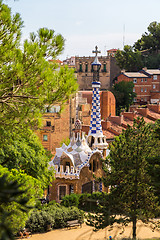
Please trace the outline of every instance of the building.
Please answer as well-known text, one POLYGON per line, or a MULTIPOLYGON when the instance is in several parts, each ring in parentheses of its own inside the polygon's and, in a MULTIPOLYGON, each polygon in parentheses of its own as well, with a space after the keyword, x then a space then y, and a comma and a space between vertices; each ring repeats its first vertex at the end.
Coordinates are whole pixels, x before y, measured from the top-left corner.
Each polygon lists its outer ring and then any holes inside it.
POLYGON ((76 105, 76 98, 72 98, 65 104, 64 105, 62 110, 60 105, 56 105, 48 107, 46 107, 46 111, 43 115, 42 120, 42 127, 38 130, 36 132, 44 148, 49 151, 54 155, 55 153, 55 149, 59 146, 61 142, 67 139, 71 136, 75 121, 76 105))
MULTIPOLYGON (((94 57, 88 57, 84 56, 82 57, 76 56, 67 59, 63 61, 63 64, 68 64, 69 67, 71 67, 75 68, 77 79, 77 81, 79 85, 79 90, 92 90, 92 81, 93 75, 92 62, 94 61, 94 57)), ((108 90, 111 86, 113 82, 114 79, 120 71, 119 67, 116 65, 115 56, 117 49, 112 49, 107 51, 107 56, 103 56, 99 57, 99 61, 101 62, 101 69, 99 73, 99 78, 101 82, 101 90, 108 90)))
POLYGON ((96 47, 96 56, 95 60, 92 64, 93 68, 93 73, 95 77, 92 83, 93 92, 92 93, 92 105, 90 121, 90 128, 87 136, 85 136, 85 133, 81 131, 82 129, 81 121, 77 119, 75 123, 74 135, 70 139, 70 143, 67 147, 64 143, 61 148, 57 148, 55 156, 49 164, 55 168, 55 179, 52 184, 49 191, 49 199, 52 200, 61 201, 62 197, 68 194, 73 193, 82 193, 86 192, 91 193, 95 191, 107 191, 103 184, 95 181, 93 177, 93 172, 96 177, 101 177, 104 173, 102 169, 102 163, 101 159, 107 156, 109 152, 108 148, 108 144, 102 130, 101 120, 100 105, 100 96, 99 91, 100 85, 98 73, 95 69, 100 64, 97 57, 98 52, 96 47))
POLYGON ((158 69, 149 69, 145 68, 138 72, 121 72, 117 77, 117 82, 124 81, 131 81, 134 83, 134 87, 133 90, 137 95, 135 99, 134 100, 135 103, 156 103, 160 101, 160 70, 158 69))
POLYGON ((151 103, 155 103, 160 101, 160 69, 151 69, 143 68, 140 72, 144 73, 145 74, 150 78, 151 78, 151 84, 150 95, 151 93, 150 101, 151 103))

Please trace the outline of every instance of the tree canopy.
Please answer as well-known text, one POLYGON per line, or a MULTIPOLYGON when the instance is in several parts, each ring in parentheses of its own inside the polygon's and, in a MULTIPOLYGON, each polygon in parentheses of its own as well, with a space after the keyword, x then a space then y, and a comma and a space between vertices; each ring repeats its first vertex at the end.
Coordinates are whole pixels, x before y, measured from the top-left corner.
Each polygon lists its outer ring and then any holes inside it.
MULTIPOLYGON (((6 168, 0 167, 0 180, 1 184, 0 193, 0 237, 8 232, 10 236, 14 236, 11 234, 16 234, 18 230, 23 229, 25 225, 25 223, 28 218, 28 211, 36 204, 36 199, 41 197, 43 193, 40 181, 24 173, 24 171, 13 169, 10 171, 6 168)), ((12 239, 10 238, 0 238, 3 239, 12 239)))
POLYGON ((123 50, 117 50, 116 55, 116 60, 120 69, 125 69, 127 71, 138 71, 143 67, 143 63, 140 51, 136 50, 136 52, 131 46, 127 45, 125 45, 123 50))
POLYGON ((73 69, 70 69, 66 66, 62 67, 58 65, 56 60, 58 56, 63 50, 65 41, 61 34, 55 34, 54 29, 41 28, 35 33, 31 33, 30 38, 21 43, 21 37, 23 22, 19 14, 12 15, 10 8, 0 0, 0 93, 0 177, 8 176, 3 179, 4 186, 10 186, 10 181, 16 182, 14 199, 10 194, 12 201, 4 203, 1 198, 3 191, 0 191, 0 228, 3 229, 3 221, 12 227, 12 232, 16 233, 20 228, 25 226, 25 222, 28 216, 23 212, 23 208, 19 201, 27 197, 29 206, 33 206, 38 198, 41 198, 44 190, 50 183, 53 179, 54 175, 53 169, 49 168, 49 162, 51 158, 50 154, 44 150, 39 140, 32 131, 40 126, 41 117, 46 107, 56 104, 62 104, 66 101, 76 92, 78 87, 76 78, 73 69))
POLYGON ((23 170, 26 174, 33 177, 41 182, 41 185, 42 189, 47 188, 50 183, 53 179, 54 173, 53 169, 48 167, 48 164, 51 159, 51 154, 46 152, 37 136, 30 130, 26 130, 24 135, 24 133, 23 132, 18 134, 10 133, 7 130, 7 134, 9 134, 8 138, 10 138, 10 141, 6 144, 0 144, 0 162, 1 166, 6 167, 10 170, 15 169, 19 170, 23 170))
POLYGON ((160 23, 158 23, 155 21, 150 23, 147 29, 149 31, 142 34, 142 37, 135 42, 134 47, 137 50, 141 51, 146 50, 150 50, 150 52, 156 51, 160 50, 160 23))
POLYGON ((114 95, 116 99, 116 112, 118 116, 124 108, 126 110, 128 111, 129 107, 133 102, 134 97, 136 97, 136 93, 133 92, 134 83, 130 81, 131 82, 122 81, 121 82, 114 84, 111 90, 114 95))
POLYGON ((127 224, 132 221, 133 225, 133 239, 137 238, 136 237, 136 228, 137 220, 142 220, 143 222, 147 222, 151 219, 155 217, 159 211, 158 200, 155 194, 154 184, 152 185, 151 177, 148 171, 148 157, 151 157, 154 152, 154 146, 155 142, 153 136, 153 126, 146 124, 143 119, 136 119, 134 122, 133 127, 129 126, 120 136, 116 137, 115 141, 111 143, 110 148, 110 154, 104 162, 105 177, 101 179, 106 186, 110 186, 110 192, 105 202, 101 204, 100 211, 101 214, 97 214, 95 219, 94 215, 93 218, 94 220, 90 222, 97 228, 102 228, 107 225, 111 225, 115 222, 120 223, 127 224))
POLYGON ((159 64, 160 54, 159 52, 160 48, 160 24, 155 21, 150 23, 147 29, 149 31, 147 32, 143 33, 141 38, 136 41, 133 46, 130 46, 126 45, 123 50, 118 50, 116 54, 116 60, 118 65, 121 69, 125 69, 127 71, 138 71, 143 68, 141 67, 154 68, 159 68, 159 64))
POLYGON ((45 28, 41 28, 36 33, 32 33, 29 40, 25 40, 22 47, 20 46, 21 32, 23 24, 19 14, 12 16, 11 11, 1 0, 0 3, 0 50, 0 83, 1 81, 0 90, 0 124, 6 125, 21 124, 21 127, 34 125, 38 125, 37 119, 44 108, 46 104, 53 104, 57 102, 62 103, 68 99, 77 89, 78 85, 74 74, 74 70, 67 67, 61 67, 59 71, 55 71, 57 67, 56 61, 52 62, 48 62, 48 58, 56 59, 58 55, 63 51, 64 45, 64 38, 59 34, 55 34, 54 30, 45 28))

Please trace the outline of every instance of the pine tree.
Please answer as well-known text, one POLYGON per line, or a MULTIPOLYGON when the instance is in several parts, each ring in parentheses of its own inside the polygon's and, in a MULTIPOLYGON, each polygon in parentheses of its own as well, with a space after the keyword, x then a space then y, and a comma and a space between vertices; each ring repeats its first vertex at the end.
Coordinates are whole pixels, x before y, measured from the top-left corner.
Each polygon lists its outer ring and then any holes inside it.
POLYGON ((116 138, 114 142, 110 146, 110 153, 108 157, 104 162, 104 169, 106 174, 103 180, 106 186, 110 186, 110 192, 107 198, 106 202, 101 204, 100 212, 96 216, 91 223, 97 228, 102 228, 108 225, 112 225, 114 222, 126 224, 132 221, 133 227, 133 239, 136 239, 136 227, 138 219, 144 221, 142 222, 147 222, 154 217, 159 209, 157 199, 154 194, 154 188, 151 183, 151 178, 148 172, 148 165, 147 158, 152 155, 154 146, 153 135, 153 129, 151 125, 145 124, 144 119, 138 119, 134 121, 133 127, 129 126, 121 135, 116 138), (121 217, 116 218, 117 214, 121 217))

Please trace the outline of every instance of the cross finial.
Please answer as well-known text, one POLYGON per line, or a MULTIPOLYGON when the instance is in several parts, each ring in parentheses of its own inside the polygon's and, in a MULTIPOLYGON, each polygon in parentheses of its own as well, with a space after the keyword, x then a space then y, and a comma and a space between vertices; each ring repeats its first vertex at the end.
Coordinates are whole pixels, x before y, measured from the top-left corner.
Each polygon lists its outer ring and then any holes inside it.
POLYGON ((98 47, 96 46, 95 45, 95 50, 94 50, 91 52, 96 54, 96 57, 98 53, 101 53, 101 51, 98 51, 98 47))

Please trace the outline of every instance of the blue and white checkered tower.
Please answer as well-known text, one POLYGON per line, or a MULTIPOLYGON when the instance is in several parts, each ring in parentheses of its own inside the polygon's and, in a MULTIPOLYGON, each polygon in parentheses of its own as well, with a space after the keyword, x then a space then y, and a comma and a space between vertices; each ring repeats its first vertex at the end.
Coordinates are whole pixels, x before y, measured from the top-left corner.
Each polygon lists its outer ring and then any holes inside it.
POLYGON ((93 79, 92 86, 93 90, 92 101, 92 110, 90 124, 90 129, 88 135, 88 141, 89 145, 92 149, 97 148, 102 150, 107 148, 108 145, 106 141, 106 137, 103 135, 101 122, 100 103, 100 97, 99 90, 100 86, 99 75, 99 71, 101 67, 101 63, 99 62, 97 54, 101 52, 99 50, 98 52, 98 47, 96 46, 94 51, 92 52, 96 54, 94 62, 92 63, 93 73, 93 79))

